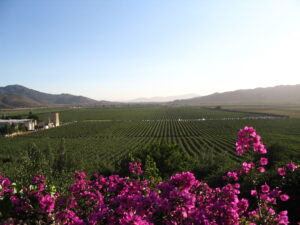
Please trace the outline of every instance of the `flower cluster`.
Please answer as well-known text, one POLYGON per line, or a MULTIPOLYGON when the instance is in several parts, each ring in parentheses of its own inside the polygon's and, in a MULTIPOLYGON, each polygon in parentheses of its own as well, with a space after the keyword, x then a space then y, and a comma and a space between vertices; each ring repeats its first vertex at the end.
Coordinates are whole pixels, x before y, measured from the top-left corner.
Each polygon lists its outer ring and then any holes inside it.
POLYGON ((256 130, 252 127, 248 127, 246 126, 245 128, 240 130, 238 133, 238 140, 236 144, 236 151, 238 155, 241 155, 252 147, 254 152, 256 152, 260 154, 265 154, 268 152, 267 151, 264 145, 261 141, 261 137, 260 136, 256 134, 256 130))
POLYGON ((168 182, 161 182, 153 189, 147 180, 140 181, 136 179, 124 178, 114 175, 108 177, 104 177, 100 175, 94 175, 91 180, 86 179, 85 173, 77 172, 75 175, 75 183, 69 188, 70 194, 63 196, 52 196, 43 189, 44 183, 35 183, 36 186, 33 191, 25 191, 27 194, 19 198, 12 192, 6 192, 3 196, 9 197, 14 206, 7 223, 17 224, 27 220, 34 215, 34 221, 39 218, 49 223, 54 221, 63 224, 154 224, 158 223, 165 224, 238 224, 240 219, 244 216, 248 208, 248 200, 238 198, 239 190, 239 186, 229 184, 221 188, 210 188, 208 185, 197 180, 192 173, 186 172, 172 176, 168 182), (32 196, 38 203, 36 206, 29 200, 32 196))
MULTIPOLYGON (((5 210, 0 213, 1 217, 11 217, 5 222, 8 224, 14 224, 27 223, 33 218, 38 218, 42 221, 47 222, 53 221, 52 213, 55 207, 56 199, 59 195, 58 193, 52 193, 52 191, 46 191, 45 177, 41 175, 36 175, 33 179, 33 184, 28 187, 20 187, 15 184, 10 182, 7 178, 0 176, 0 204, 7 203, 5 210)), ((50 190, 51 190, 51 187, 47 187, 50 190)))
POLYGON ((298 167, 292 162, 291 162, 287 164, 286 163, 285 167, 278 168, 277 170, 279 175, 284 176, 287 174, 287 171, 294 172, 298 167))
POLYGON ((271 190, 269 186, 270 185, 265 184, 261 185, 260 189, 256 190, 251 190, 251 195, 258 200, 259 206, 256 210, 251 211, 248 213, 249 217, 249 220, 257 221, 261 221, 265 224, 287 224, 289 223, 288 216, 287 217, 288 212, 286 211, 282 211, 277 214, 273 207, 273 205, 277 205, 277 200, 279 199, 282 201, 286 201, 290 198, 289 197, 288 195, 284 194, 280 190, 276 189, 271 190))
POLYGON ((143 174, 142 167, 141 169, 142 165, 141 163, 133 162, 134 163, 130 162, 129 165, 129 169, 130 173, 139 175, 143 174))
MULTIPOLYGON (((147 180, 112 175, 107 177, 97 174, 88 179, 84 172, 76 172, 74 178, 74 184, 70 186, 67 194, 63 195, 58 194, 53 188, 46 185, 43 175, 35 175, 32 186, 19 188, 8 179, 0 175, 0 204, 6 204, 5 210, 0 212, 0 222, 4 224, 69 224, 73 225, 94 224, 122 224, 126 225, 133 224, 140 225, 163 224, 172 225, 183 224, 190 225, 194 224, 215 225, 222 224, 226 225, 249 224, 253 225, 258 224, 289 224, 287 211, 277 212, 274 207, 278 200, 283 201, 289 200, 289 196, 276 188, 272 189, 267 183, 251 190, 251 198, 255 199, 256 205, 249 206, 250 199, 240 198, 240 183, 229 183, 221 187, 212 188, 207 184, 196 179, 193 173, 187 172, 173 175, 169 180, 154 185, 147 180)), ((241 153, 253 147, 254 152, 262 153, 266 151, 258 136, 253 128, 247 127, 239 132, 239 138, 236 150, 241 153)), ((236 182, 240 176, 249 174, 251 170, 262 167, 268 164, 267 158, 261 158, 258 164, 243 162, 241 168, 235 172, 228 172, 226 177, 236 182)), ((140 163, 129 163, 130 171, 134 177, 143 173, 140 163)), ((298 169, 293 163, 288 163, 283 170, 294 171, 298 169)))

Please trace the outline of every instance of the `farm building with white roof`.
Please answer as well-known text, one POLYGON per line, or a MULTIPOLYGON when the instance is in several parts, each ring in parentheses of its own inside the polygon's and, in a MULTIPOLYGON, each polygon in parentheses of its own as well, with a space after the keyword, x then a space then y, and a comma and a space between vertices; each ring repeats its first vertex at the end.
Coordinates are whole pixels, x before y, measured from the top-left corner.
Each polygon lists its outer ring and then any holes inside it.
POLYGON ((24 126, 25 126, 27 130, 31 131, 35 130, 36 121, 31 119, 11 119, 7 120, 0 120, 0 128, 5 126, 6 125, 14 125, 17 127, 19 126, 17 125, 24 124, 24 126))

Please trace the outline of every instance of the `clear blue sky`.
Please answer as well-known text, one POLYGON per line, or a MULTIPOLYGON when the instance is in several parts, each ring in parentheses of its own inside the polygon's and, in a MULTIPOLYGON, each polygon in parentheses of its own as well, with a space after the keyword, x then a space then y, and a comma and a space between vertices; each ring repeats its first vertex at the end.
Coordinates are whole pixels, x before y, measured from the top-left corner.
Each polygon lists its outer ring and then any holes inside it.
POLYGON ((100 0, 94 1, 84 0, 80 1, 72 0, 0 0, 0 86, 19 84, 48 93, 69 93, 91 97, 96 99, 119 100, 133 99, 139 97, 166 96, 193 93, 201 95, 237 89, 272 86, 282 84, 300 84, 300 1, 296 0, 238 0, 234 1, 168 0, 100 0))

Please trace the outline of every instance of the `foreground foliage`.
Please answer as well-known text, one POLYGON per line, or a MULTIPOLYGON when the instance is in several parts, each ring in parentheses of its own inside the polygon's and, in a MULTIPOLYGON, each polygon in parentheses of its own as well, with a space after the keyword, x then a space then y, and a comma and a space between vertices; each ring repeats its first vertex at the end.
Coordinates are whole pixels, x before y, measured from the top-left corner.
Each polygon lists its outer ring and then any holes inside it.
MULTIPOLYGON (((34 175, 32 186, 21 187, 1 175, 0 180, 0 217, 3 224, 50 224, 54 223, 65 224, 201 224, 252 224, 289 224, 288 210, 279 210, 278 203, 289 201, 290 196, 281 190, 278 185, 272 188, 268 183, 260 184, 259 179, 266 171, 268 164, 268 158, 260 156, 258 162, 243 162, 240 169, 228 172, 223 178, 228 183, 220 187, 212 188, 207 184, 196 179, 193 173, 185 172, 174 175, 169 179, 163 182, 152 179, 146 179, 140 162, 132 162, 128 165, 132 177, 121 177, 117 175, 113 175, 106 177, 95 173, 89 180, 84 172, 75 172, 75 182, 68 189, 67 194, 60 194, 56 191, 54 186, 47 185, 43 175, 34 175), (238 181, 247 178, 252 185, 248 198, 242 198, 240 194, 242 190, 238 181)), ((236 150, 239 155, 248 152, 259 155, 268 153, 260 138, 252 127, 246 127, 239 132, 236 150)), ((277 169, 277 175, 285 181, 294 176, 299 180, 299 167, 291 162, 277 169)))

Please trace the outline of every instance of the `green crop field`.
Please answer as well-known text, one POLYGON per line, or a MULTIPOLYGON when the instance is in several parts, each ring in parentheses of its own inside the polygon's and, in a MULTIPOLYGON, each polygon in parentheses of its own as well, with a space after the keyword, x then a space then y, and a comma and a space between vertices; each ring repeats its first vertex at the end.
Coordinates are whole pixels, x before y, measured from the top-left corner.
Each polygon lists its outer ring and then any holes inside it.
MULTIPOLYGON (((114 107, 92 108, 83 108, 64 110, 60 112, 62 121, 74 121, 97 120, 112 120, 116 121, 133 120, 167 120, 190 119, 200 119, 204 118, 209 119, 236 118, 241 118, 255 115, 257 116, 260 114, 254 114, 222 111, 205 108, 195 107, 179 107, 157 106, 129 106, 125 107, 114 107)), ((44 113, 39 115, 46 117, 48 113, 44 113)))
POLYGON ((235 106, 233 105, 229 106, 225 106, 224 108, 234 110, 250 112, 259 113, 268 113, 278 115, 283 115, 288 116, 292 118, 300 118, 300 105, 298 104, 283 104, 279 105, 271 104, 267 105, 263 104, 265 105, 245 105, 243 106, 239 105, 235 106))
MULTIPOLYGON (((64 139, 66 148, 87 172, 96 170, 98 164, 114 165, 130 152, 135 151, 141 151, 151 144, 163 142, 180 145, 182 150, 195 159, 201 158, 204 153, 211 152, 215 158, 222 157, 225 151, 233 161, 239 162, 243 159, 235 154, 235 144, 237 131, 245 126, 254 126, 262 136, 264 142, 268 145, 279 142, 284 143, 293 151, 300 150, 300 120, 284 118, 262 118, 262 114, 232 112, 196 107, 182 107, 149 106, 145 107, 92 108, 62 110, 60 113, 61 121, 74 122, 60 127, 11 138, 2 138, 0 142, 0 157, 3 161, 16 158, 22 154, 29 144, 34 143, 41 149, 51 146, 52 150, 58 148, 62 139, 64 139)), ((43 117, 47 113, 41 112, 38 116, 43 117)), ((10 166, 17 166, 12 162, 10 166)))
POLYGON ((178 107, 156 106, 116 106, 112 107, 102 106, 104 107, 84 108, 56 108, 34 109, 14 110, 10 110, 0 111, 0 115, 7 116, 15 116, 19 115, 24 116, 28 115, 29 112, 39 115, 40 119, 47 120, 50 114, 54 112, 60 112, 61 116, 61 120, 66 122, 71 121, 98 120, 138 120, 161 119, 159 120, 168 119, 166 120, 175 119, 196 119, 205 117, 206 118, 238 117, 244 117, 250 114, 244 113, 236 113, 215 111, 213 110, 196 107, 178 107))

